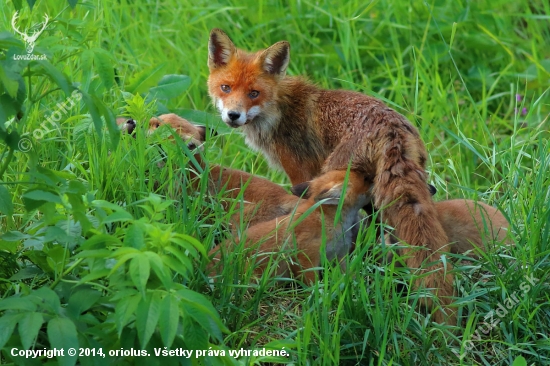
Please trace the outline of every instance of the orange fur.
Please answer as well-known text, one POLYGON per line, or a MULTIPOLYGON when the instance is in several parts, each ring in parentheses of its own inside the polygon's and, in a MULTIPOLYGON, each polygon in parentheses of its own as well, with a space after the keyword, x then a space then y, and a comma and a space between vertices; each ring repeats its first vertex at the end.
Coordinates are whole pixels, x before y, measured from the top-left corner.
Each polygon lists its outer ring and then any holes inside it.
MULTIPOLYGON (((250 226, 288 214, 293 210, 301 199, 290 194, 282 187, 266 179, 239 170, 227 168, 217 165, 210 165, 208 176, 208 188, 209 194, 213 196, 221 196, 224 209, 228 210, 232 200, 239 200, 243 205, 242 210, 243 222, 250 226)), ((168 124, 176 131, 183 141, 188 141, 188 147, 202 146, 206 135, 204 127, 195 125, 174 113, 151 118, 148 133, 152 133, 162 125, 168 124)), ((194 170, 190 169, 192 189, 196 191, 200 189, 200 179, 194 170)), ((239 209, 231 218, 230 223, 234 229, 240 226, 241 213, 239 209)), ((194 156, 202 168, 207 168, 198 149, 194 156)))
MULTIPOLYGON (((306 282, 311 283, 315 282, 315 272, 305 270, 317 267, 321 264, 321 250, 324 234, 326 241, 326 255, 328 260, 338 259, 344 268, 345 264, 341 259, 349 252, 353 238, 352 226, 357 223, 357 214, 360 208, 370 200, 369 192, 371 185, 363 174, 351 171, 345 188, 346 171, 330 171, 310 182, 308 190, 309 198, 298 205, 295 212, 251 227, 245 233, 245 247, 250 248, 258 245, 257 252, 261 254, 271 254, 292 248, 295 240, 296 252, 295 261, 285 261, 278 264, 276 275, 286 277, 291 273, 295 276, 302 276, 306 282), (339 202, 343 193, 344 197, 341 213, 341 220, 334 225, 339 202), (310 208, 322 199, 328 199, 310 213, 303 217, 310 208), (298 220, 303 220, 293 227, 298 220)), ((214 257, 208 268, 210 275, 221 272, 222 264, 221 260, 222 251, 232 249, 234 241, 228 240, 212 250, 209 254, 214 257)), ((257 264, 256 274, 264 271, 269 261, 265 258, 257 264)))
MULTIPOLYGON (((376 98, 350 91, 321 89, 302 78, 285 76, 290 57, 290 45, 283 40, 264 50, 252 53, 237 49, 227 35, 219 29, 213 29, 210 35, 208 64, 209 68, 208 89, 214 104, 220 111, 224 121, 231 127, 241 127, 250 146, 263 152, 271 164, 283 168, 293 184, 309 180, 323 172, 346 169, 351 162, 351 170, 360 171, 374 181, 373 193, 375 206, 383 210, 383 219, 394 228, 398 237, 412 246, 405 251, 408 267, 415 270, 430 262, 435 263, 424 271, 435 270, 416 281, 415 287, 423 286, 436 290, 444 309, 434 313, 434 320, 454 324, 457 320, 448 305, 453 301, 453 277, 450 273, 451 264, 444 268, 439 256, 445 249, 448 239, 440 223, 428 188, 425 170, 427 152, 418 132, 410 122, 376 98)), ((427 305, 434 308, 429 299, 427 305)))
POLYGON ((461 254, 474 249, 487 250, 486 245, 493 242, 504 243, 509 243, 507 239, 509 224, 505 217, 499 210, 484 203, 470 200, 460 199, 435 202, 435 205, 439 219, 448 237, 451 244, 451 252, 461 254))

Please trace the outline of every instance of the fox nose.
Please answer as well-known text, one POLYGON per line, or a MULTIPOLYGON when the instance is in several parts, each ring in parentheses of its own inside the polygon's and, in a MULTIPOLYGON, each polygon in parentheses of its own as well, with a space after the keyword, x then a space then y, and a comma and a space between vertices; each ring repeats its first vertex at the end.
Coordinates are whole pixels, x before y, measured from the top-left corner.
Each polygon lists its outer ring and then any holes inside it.
POLYGON ((228 113, 228 117, 229 117, 231 121, 235 121, 235 120, 239 119, 241 114, 239 112, 233 111, 229 111, 228 113))
POLYGON ((126 130, 128 134, 133 134, 134 131, 136 126, 135 120, 131 119, 130 119, 126 121, 126 130))

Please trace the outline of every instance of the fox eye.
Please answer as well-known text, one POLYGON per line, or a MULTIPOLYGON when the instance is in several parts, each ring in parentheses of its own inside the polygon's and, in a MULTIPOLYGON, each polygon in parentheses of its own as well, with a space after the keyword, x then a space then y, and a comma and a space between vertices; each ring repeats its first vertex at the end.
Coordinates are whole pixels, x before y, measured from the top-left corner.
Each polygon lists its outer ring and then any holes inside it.
POLYGON ((228 85, 224 85, 226 84, 222 85, 221 86, 221 90, 225 93, 229 93, 231 91, 231 87, 228 85))
POLYGON ((256 98, 259 96, 260 92, 256 90, 252 90, 248 95, 251 99, 255 99, 256 98))

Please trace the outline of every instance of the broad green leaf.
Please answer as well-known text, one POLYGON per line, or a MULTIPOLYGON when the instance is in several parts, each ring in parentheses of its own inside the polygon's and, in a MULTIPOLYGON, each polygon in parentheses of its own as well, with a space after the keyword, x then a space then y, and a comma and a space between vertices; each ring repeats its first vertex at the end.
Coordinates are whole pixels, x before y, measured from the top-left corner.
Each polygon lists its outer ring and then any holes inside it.
POLYGON ((189 87, 191 83, 191 79, 185 75, 165 75, 160 81, 157 86, 150 89, 150 94, 154 97, 160 99, 169 99, 177 97, 184 93, 189 87))
POLYGON ((133 220, 133 218, 131 214, 125 211, 117 211, 108 216, 104 219, 102 221, 103 225, 104 224, 115 222, 124 222, 133 220))
POLYGON ((36 0, 27 0, 27 2, 31 11, 32 11, 33 8, 36 2, 36 0))
POLYGON ((13 309, 14 310, 24 310, 32 312, 36 310, 36 304, 30 301, 25 297, 11 297, 4 299, 0 300, 0 311, 5 310, 13 309))
POLYGON ((144 93, 148 91, 148 89, 156 85, 158 80, 160 79, 163 73, 166 63, 161 63, 161 64, 151 68, 143 70, 130 80, 130 84, 125 88, 127 92, 134 94, 140 93, 144 93))
POLYGON ((111 54, 105 50, 100 48, 96 48, 92 50, 94 55, 94 63, 97 70, 98 74, 104 85, 106 89, 111 89, 114 85, 114 63, 111 54))
POLYGON ((127 228, 125 237, 124 238, 124 245, 135 248, 139 250, 145 248, 145 242, 143 229, 139 225, 132 224, 127 228))
MULTIPOLYGON (((76 327, 69 318, 55 317, 48 322, 47 330, 48 338, 49 339, 51 348, 64 349, 73 348, 78 350, 79 346, 76 327)), ((75 365, 78 356, 78 352, 73 356, 69 356, 66 351, 63 357, 57 357, 58 365, 67 366, 71 366, 75 365)))
POLYGON ((519 356, 515 358, 512 364, 512 366, 527 366, 527 362, 525 358, 523 356, 519 356))
POLYGON ((134 315, 139 304, 142 296, 138 294, 133 296, 129 296, 121 299, 116 303, 115 310, 115 321, 119 337, 120 337, 124 328, 128 323, 133 315, 134 315))
POLYGON ((72 294, 68 302, 67 310, 70 311, 73 316, 77 317, 84 312, 89 309, 100 299, 102 295, 100 291, 89 289, 83 289, 77 291, 72 294))
POLYGON ((52 290, 48 287, 42 287, 33 292, 34 301, 38 301, 38 304, 45 308, 49 311, 56 313, 61 313, 61 306, 59 297, 57 293, 52 290))
POLYGON ((51 192, 38 189, 33 189, 35 190, 29 190, 22 195, 22 197, 27 199, 36 201, 45 202, 62 203, 62 201, 58 194, 51 192))
POLYGON ((13 204, 12 204, 10 192, 8 190, 4 185, 0 185, 0 213, 4 213, 7 217, 13 215, 13 204))
POLYGON ((68 0, 68 2, 71 7, 72 8, 74 9, 78 2, 78 0, 68 0))
MULTIPOLYGON (((19 87, 19 84, 17 78, 13 78, 13 76, 9 76, 13 74, 7 74, 4 68, 0 67, 0 81, 3 85, 5 89, 10 97, 14 98, 17 96, 17 92, 19 87)), ((1 46, 1 42, 0 40, 0 44, 1 46)))
POLYGON ((149 341, 159 321, 161 304, 160 293, 157 291, 148 294, 146 299, 144 299, 139 303, 136 315, 136 327, 141 347, 143 350, 149 341))
POLYGON ((14 241, 19 241, 31 238, 31 236, 27 234, 24 234, 20 232, 16 231, 10 231, 1 236, 0 235, 0 239, 7 241, 13 242, 14 241))
POLYGON ((81 53, 81 63, 82 77, 81 75, 82 89, 88 92, 90 83, 92 76, 92 66, 93 62, 94 54, 92 50, 86 50, 81 53))
POLYGON ((48 76, 65 92, 66 96, 69 96, 71 93, 70 89, 69 84, 65 75, 55 67, 47 60, 39 60, 41 61, 36 61, 42 68, 45 74, 48 76))
POLYGON ((12 335, 15 327, 17 323, 21 318, 24 315, 20 313, 8 313, 0 317, 0 348, 1 350, 12 335))
POLYGON ((183 337, 186 349, 199 350, 208 349, 208 344, 209 336, 207 331, 191 317, 185 316, 182 318, 183 328, 183 337))
POLYGON ((114 150, 117 148, 120 138, 121 133, 119 128, 116 122, 116 118, 112 111, 98 98, 92 97, 95 102, 99 112, 103 117, 108 130, 111 143, 111 149, 114 150))
POLYGON ((43 319, 42 313, 34 312, 29 312, 24 314, 19 322, 18 329, 22 344, 24 349, 30 349, 36 338, 44 320, 43 319))
POLYGON ((161 337, 165 346, 170 348, 173 342, 178 328, 179 320, 179 312, 178 301, 176 297, 170 294, 162 300, 161 308, 161 312, 159 326, 161 337))
POLYGON ((184 313, 189 315, 192 317, 214 337, 221 342, 222 340, 222 336, 221 332, 228 332, 228 330, 222 322, 218 314, 212 304, 202 295, 189 289, 183 289, 176 292, 180 297, 180 305, 184 311, 184 313))
POLYGON ((148 251, 143 254, 145 254, 149 260, 150 265, 154 272, 157 276, 162 282, 166 289, 169 290, 172 286, 172 282, 169 270, 165 267, 161 258, 157 253, 148 251))
POLYGON ((93 123, 100 142, 102 141, 103 133, 102 128, 103 122, 100 114, 98 110, 92 97, 88 93, 82 92, 82 99, 88 108, 89 113, 93 123))
POLYGON ((145 291, 147 283, 150 273, 150 264, 148 258, 143 254, 138 254, 131 260, 129 268, 130 275, 134 284, 139 291, 145 296, 145 291))

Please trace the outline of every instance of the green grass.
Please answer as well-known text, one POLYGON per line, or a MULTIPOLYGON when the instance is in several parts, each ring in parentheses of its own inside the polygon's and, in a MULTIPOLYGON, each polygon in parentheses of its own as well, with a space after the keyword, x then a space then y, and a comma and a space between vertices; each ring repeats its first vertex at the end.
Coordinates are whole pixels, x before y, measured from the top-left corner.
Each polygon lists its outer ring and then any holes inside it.
MULTIPOLYGON (((261 175, 286 186, 290 185, 283 173, 271 170, 262 156, 248 149, 238 131, 224 127, 207 97, 207 44, 210 28, 225 29, 238 47, 255 51, 285 38, 291 45, 290 75, 306 75, 322 87, 351 89, 379 97, 412 121, 419 129, 429 153, 430 180, 438 189, 436 200, 465 197, 498 206, 510 220, 515 246, 494 248, 477 260, 455 256, 457 301, 461 322, 456 328, 436 324, 416 305, 423 293, 401 291, 401 284, 411 283, 411 275, 392 264, 381 265, 377 261, 388 249, 375 243, 376 226, 364 228, 357 251, 349 257, 346 274, 326 263, 322 282, 310 287, 295 282, 275 287, 267 277, 253 284, 238 253, 233 254, 236 265, 226 267, 223 284, 211 285, 203 273, 206 260, 198 251, 190 271, 173 271, 172 282, 205 295, 228 329, 221 342, 196 319, 189 320, 182 312, 174 346, 189 348, 216 344, 225 349, 283 348, 290 351, 289 362, 301 365, 403 365, 452 364, 509 365, 522 356, 514 365, 550 364, 550 174, 548 119, 550 111, 550 5, 544 1, 409 2, 396 0, 362 1, 278 1, 274 0, 210 2, 181 0, 140 1, 84 1, 72 9, 64 2, 36 2, 29 23, 37 23, 44 12, 57 19, 39 39, 36 47, 80 89, 97 96, 116 114, 126 113, 142 120, 160 112, 177 111, 217 130, 218 134, 205 145, 207 160, 261 175), (191 85, 180 96, 157 102, 140 98, 166 74, 183 74, 191 77, 191 85), (488 334, 483 333, 485 317, 516 291, 518 301, 488 334), (90 59, 99 47, 112 56, 107 68, 90 59), (528 292, 521 291, 526 274, 540 280, 528 292), (115 69, 120 81, 113 82, 110 66, 115 69)), ((0 211, 0 232, 17 231, 38 236, 42 228, 57 226, 74 239, 56 236, 44 241, 44 249, 28 252, 28 239, 4 237, 0 239, 0 287, 3 298, 22 296, 42 287, 54 288, 64 308, 75 283, 99 265, 99 260, 82 254, 81 244, 102 232, 120 239, 122 244, 103 245, 110 250, 132 246, 130 224, 119 220, 90 231, 75 232, 61 221, 70 222, 73 214, 66 201, 36 209, 26 209, 21 195, 36 184, 66 192, 62 182, 79 181, 85 189, 79 196, 120 204, 135 220, 150 223, 146 244, 148 250, 161 254, 168 235, 183 234, 197 239, 206 251, 228 235, 226 224, 229 217, 215 197, 205 197, 204 191, 188 195, 181 192, 181 170, 191 165, 185 151, 156 138, 168 155, 167 168, 158 168, 159 149, 140 132, 135 140, 123 137, 116 149, 96 135, 83 102, 62 117, 57 130, 34 142, 29 153, 16 151, 0 182, 8 190, 15 209, 12 218, 0 211), (36 166, 69 174, 49 187, 36 166), (161 203, 146 200, 158 180, 161 203)), ((83 322, 78 329, 80 345, 140 349, 139 310, 117 334, 112 309, 131 288, 131 268, 125 273, 83 281, 101 297, 88 312, 102 322, 83 322)), ((37 74, 23 77, 30 91, 23 120, 12 124, 10 129, 32 134, 66 97, 50 78, 37 74)), ((9 347, 21 347, 17 328, 12 335, 0 356, 6 362, 22 363, 9 355, 9 347)), ((1 5, 0 30, 11 31, 12 2, 1 5)), ((155 274, 146 282, 149 296, 155 296, 163 275, 155 274)), ((51 349, 44 323, 33 345, 51 349)), ((161 326, 154 328, 148 347, 163 347, 161 326)), ((8 146, 0 141, 0 169, 8 159, 8 146)), ((103 218, 100 208, 83 203, 88 215, 103 218)), ((269 359, 240 357, 241 364, 255 364, 269 359)), ((31 13, 25 3, 20 21, 23 26, 31 13)), ((127 365, 146 361, 131 357, 123 360, 127 365)), ((201 363, 222 364, 207 356, 201 363)), ((94 362, 117 362, 113 357, 94 362)))

